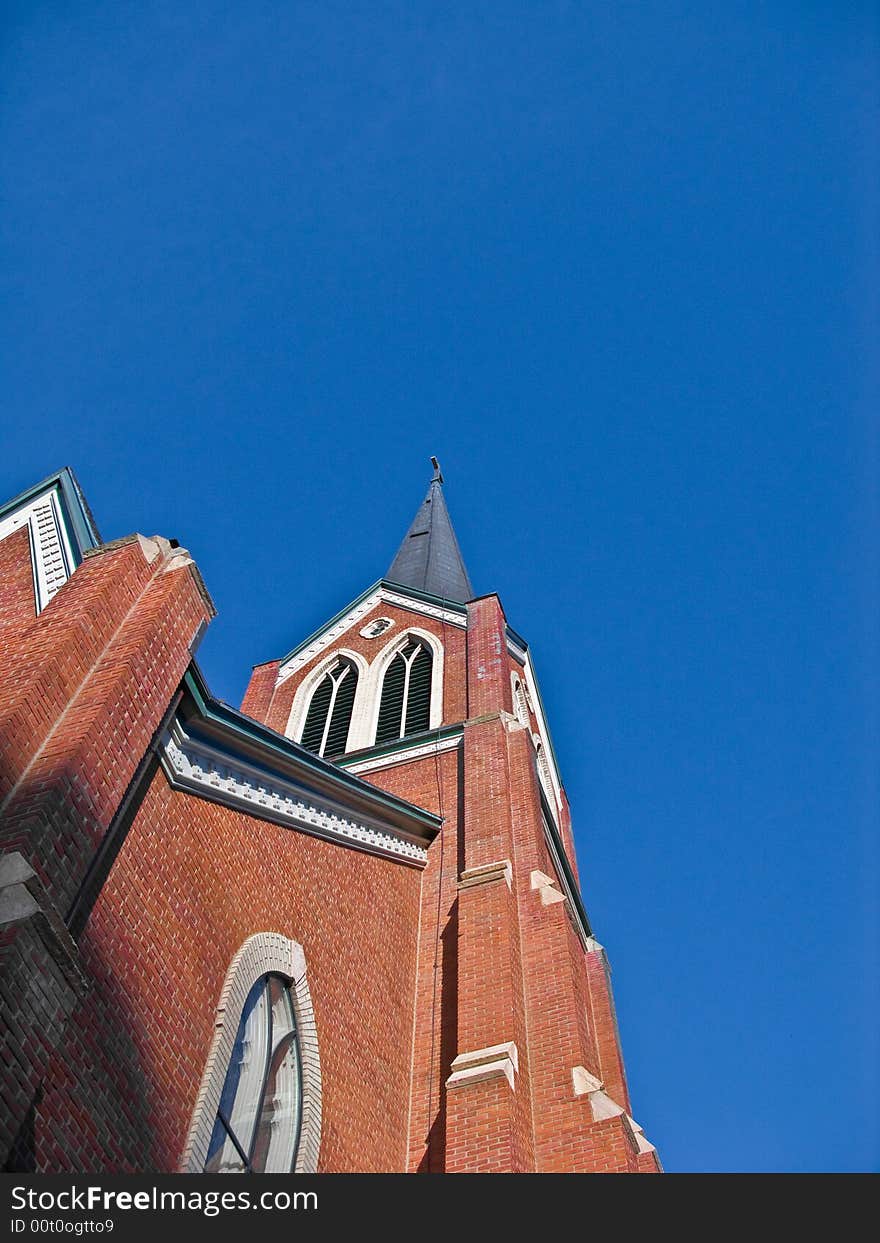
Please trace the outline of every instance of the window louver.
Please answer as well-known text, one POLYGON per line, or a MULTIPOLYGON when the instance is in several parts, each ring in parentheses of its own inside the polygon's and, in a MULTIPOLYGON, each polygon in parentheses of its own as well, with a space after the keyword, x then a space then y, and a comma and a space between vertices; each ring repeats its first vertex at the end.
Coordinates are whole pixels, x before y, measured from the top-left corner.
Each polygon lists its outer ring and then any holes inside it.
POLYGON ((376 739, 378 744, 401 736, 401 720, 406 674, 406 664, 400 652, 393 659, 385 675, 383 685, 376 739))
POLYGON ((313 693, 301 739, 301 744, 309 750, 319 754, 328 712, 334 689, 332 679, 328 673, 321 681, 313 693))
POLYGON ((409 734, 426 730, 429 726, 432 663, 432 656, 427 648, 423 647, 414 657, 410 667, 409 690, 406 709, 405 733, 409 734))
POLYGON ((358 676, 357 669, 348 661, 340 660, 325 675, 313 692, 300 741, 303 746, 319 755, 334 756, 344 752, 350 725, 358 676))
POLYGON ((331 716, 325 744, 322 754, 333 756, 342 754, 345 750, 351 719, 357 682, 357 672, 351 665, 342 679, 337 685, 336 696, 331 716))
POLYGON ((382 691, 376 737, 377 744, 414 733, 429 729, 433 656, 428 646, 410 638, 405 647, 395 655, 385 674, 382 691))

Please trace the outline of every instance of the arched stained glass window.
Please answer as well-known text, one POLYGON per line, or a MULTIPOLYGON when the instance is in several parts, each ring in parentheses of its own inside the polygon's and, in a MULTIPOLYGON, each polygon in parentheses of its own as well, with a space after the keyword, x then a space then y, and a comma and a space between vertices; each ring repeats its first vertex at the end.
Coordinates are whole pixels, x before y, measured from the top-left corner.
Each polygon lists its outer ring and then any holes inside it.
POLYGON ((432 651, 427 644, 411 636, 404 647, 396 653, 386 671, 382 688, 376 736, 377 744, 429 729, 433 658, 432 651))
POLYGON ((346 748, 359 672, 352 662, 340 658, 324 676, 313 691, 300 741, 303 746, 319 755, 335 756, 343 753, 346 748))
POLYGON ((207 1173, 290 1173, 294 1170, 302 1115, 302 1073, 293 1000, 289 982, 277 974, 266 974, 253 985, 245 1001, 224 1084, 204 1168, 207 1173))

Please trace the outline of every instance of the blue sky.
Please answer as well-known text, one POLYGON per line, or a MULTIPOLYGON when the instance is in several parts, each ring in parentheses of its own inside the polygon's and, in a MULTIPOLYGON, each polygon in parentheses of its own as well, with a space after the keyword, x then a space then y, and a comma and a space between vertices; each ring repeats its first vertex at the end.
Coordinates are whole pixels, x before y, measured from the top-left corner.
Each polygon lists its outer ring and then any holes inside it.
POLYGON ((199 656, 216 694, 238 704, 252 663, 282 654, 384 572, 440 457, 453 517, 476 590, 499 591, 511 623, 530 640, 574 814, 587 910, 610 955, 635 1113, 671 1171, 878 1169, 878 755, 877 254, 880 33, 871 3, 356 3, 114 3, 4 5, 0 43, 0 377, 0 494, 6 498, 65 463, 77 470, 105 538, 159 531, 193 550, 220 611, 199 656))

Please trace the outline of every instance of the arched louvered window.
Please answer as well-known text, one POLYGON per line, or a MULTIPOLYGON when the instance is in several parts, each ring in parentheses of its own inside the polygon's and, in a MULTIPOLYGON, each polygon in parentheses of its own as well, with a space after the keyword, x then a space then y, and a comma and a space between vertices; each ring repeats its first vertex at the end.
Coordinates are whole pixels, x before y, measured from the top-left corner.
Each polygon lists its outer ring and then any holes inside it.
POLYGON ((358 678, 357 668, 348 660, 339 659, 324 676, 313 691, 300 741, 303 746, 321 756, 336 756, 345 752, 358 678))
POLYGON ((524 689, 522 684, 518 678, 513 678, 513 697, 515 714, 522 725, 529 726, 529 712, 524 689))
POLYGON ((429 729, 433 656, 430 647, 419 639, 410 637, 404 647, 396 653, 386 671, 383 683, 376 736, 377 744, 429 729))
POLYGON ((549 763, 543 745, 541 741, 536 741, 536 760, 539 777, 544 788, 547 797, 551 804, 555 803, 555 797, 549 763))

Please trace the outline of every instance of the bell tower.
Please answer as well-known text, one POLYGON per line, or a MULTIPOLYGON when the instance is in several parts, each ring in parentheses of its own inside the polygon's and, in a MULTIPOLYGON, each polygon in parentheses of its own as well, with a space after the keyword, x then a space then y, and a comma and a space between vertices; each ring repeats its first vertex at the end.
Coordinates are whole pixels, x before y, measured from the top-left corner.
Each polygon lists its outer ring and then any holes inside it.
POLYGON ((428 851, 410 949, 415 961, 407 1168, 413 1172, 659 1172, 658 1156, 631 1113, 605 950, 593 933, 580 892, 570 812, 527 642, 510 626, 498 596, 474 591, 450 518, 439 463, 432 458, 434 476, 386 575, 282 658, 255 667, 241 710, 347 772, 441 817, 443 826, 428 851))

